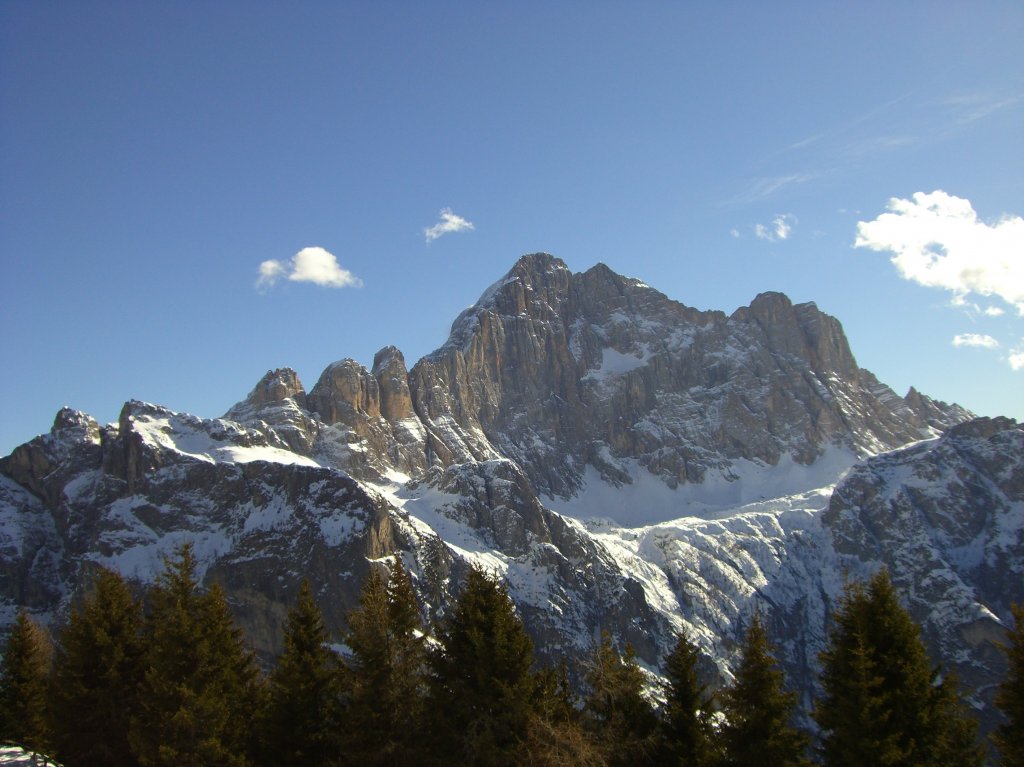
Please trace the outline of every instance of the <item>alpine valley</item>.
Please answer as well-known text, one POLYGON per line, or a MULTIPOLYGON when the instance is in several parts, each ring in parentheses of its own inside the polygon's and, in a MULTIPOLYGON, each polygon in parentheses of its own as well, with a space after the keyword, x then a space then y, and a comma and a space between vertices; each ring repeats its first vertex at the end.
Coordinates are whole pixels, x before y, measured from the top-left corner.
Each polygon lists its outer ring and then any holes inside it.
POLYGON ((760 610, 789 681, 809 711, 831 614, 846 582, 886 566, 937 663, 955 668, 988 730, 994 690, 1005 670, 1002 642, 1013 602, 1024 602, 1024 427, 1004 418, 985 419, 912 390, 902 398, 857 364, 839 322, 810 303, 794 305, 780 293, 764 293, 730 315, 688 308, 636 279, 622 277, 600 264, 580 274, 548 254, 527 255, 455 320, 447 343, 409 368, 398 348, 381 349, 369 370, 351 358, 332 363, 308 392, 290 368, 271 371, 220 419, 206 419, 138 401, 126 403, 116 424, 102 425, 80 411, 61 409, 50 430, 0 459, 0 623, 10 625, 20 605, 45 622, 59 622, 96 565, 110 566, 136 582, 149 583, 181 543, 192 542, 206 583, 220 582, 253 646, 267 659, 281 649, 283 619, 304 579, 310 580, 330 628, 339 636, 369 568, 397 554, 411 572, 428 621, 442 615, 471 564, 502 575, 544 662, 587 657, 602 629, 631 646, 653 674, 683 628, 702 650, 705 673, 713 685, 726 682, 751 611, 760 610))

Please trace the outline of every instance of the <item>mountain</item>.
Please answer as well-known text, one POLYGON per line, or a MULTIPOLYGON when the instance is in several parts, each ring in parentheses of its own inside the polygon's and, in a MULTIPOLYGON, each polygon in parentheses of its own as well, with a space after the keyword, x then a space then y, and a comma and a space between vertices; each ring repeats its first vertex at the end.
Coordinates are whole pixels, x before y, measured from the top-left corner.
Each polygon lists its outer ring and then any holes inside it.
POLYGON ((282 622, 303 578, 310 578, 331 629, 339 631, 369 568, 387 556, 403 556, 430 619, 442 615, 471 563, 502 573, 543 659, 581 658, 603 629, 634 646, 641 661, 654 672, 684 626, 702 649, 709 678, 728 681, 743 624, 755 607, 763 611, 790 678, 809 705, 829 619, 845 580, 888 565, 937 657, 957 667, 990 722, 991 688, 1003 670, 996 645, 1012 601, 1022 601, 1024 431, 1010 419, 981 419, 912 390, 902 398, 857 364, 838 321, 809 303, 793 305, 782 293, 764 293, 730 315, 687 308, 641 282, 599 265, 576 275, 550 254, 527 255, 454 321, 448 342, 409 368, 398 348, 378 351, 371 370, 348 358, 329 365, 308 393, 292 369, 272 370, 221 419, 205 419, 132 400, 114 424, 102 426, 85 414, 64 408, 50 430, 0 460, 0 619, 11 621, 18 604, 57 621, 92 566, 106 564, 141 582, 149 582, 178 543, 193 541, 206 581, 220 581, 241 624, 265 658, 280 650, 282 622))

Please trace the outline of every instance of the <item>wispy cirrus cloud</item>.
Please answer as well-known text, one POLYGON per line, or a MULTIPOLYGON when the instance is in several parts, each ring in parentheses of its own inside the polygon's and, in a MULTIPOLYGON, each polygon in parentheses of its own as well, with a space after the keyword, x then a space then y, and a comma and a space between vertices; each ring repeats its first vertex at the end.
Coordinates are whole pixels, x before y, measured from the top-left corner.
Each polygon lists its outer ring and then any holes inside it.
POLYGON ((956 94, 940 100, 938 104, 951 110, 957 123, 962 125, 972 123, 986 118, 1005 109, 1024 101, 1024 94, 1001 94, 988 91, 956 94))
POLYGON ((1024 217, 1005 215, 993 223, 982 222, 968 200, 937 190, 930 193, 916 192, 911 199, 892 198, 887 205, 888 211, 873 220, 858 222, 854 247, 892 253, 891 260, 902 277, 925 286, 952 291, 955 301, 962 303, 969 294, 998 298, 1013 306, 1024 317, 1024 217))
POLYGON ((977 123, 1014 110, 1018 116, 1024 106, 1024 94, 1007 91, 987 90, 930 97, 918 92, 907 92, 854 113, 845 120, 804 136, 768 154, 763 160, 774 163, 784 161, 788 167, 774 175, 763 175, 748 181, 745 188, 730 200, 729 204, 749 204, 762 201, 798 185, 825 178, 841 176, 894 153, 911 147, 942 142, 963 135, 977 123))
POLYGON ((361 287, 362 281, 349 271, 340 266, 335 256, 323 248, 315 246, 303 248, 289 260, 265 260, 259 266, 259 274, 256 284, 257 288, 266 289, 274 286, 281 278, 296 282, 306 282, 326 287, 339 288, 352 286, 361 287))
POLYGON ((769 177, 762 177, 755 179, 738 195, 731 201, 735 204, 747 204, 762 201, 773 196, 785 188, 806 183, 820 177, 820 172, 797 172, 769 177))
POLYGON ((440 211, 440 217, 438 222, 432 226, 423 229, 423 233, 428 244, 446 234, 472 230, 476 227, 471 222, 453 212, 451 208, 445 208, 440 211))

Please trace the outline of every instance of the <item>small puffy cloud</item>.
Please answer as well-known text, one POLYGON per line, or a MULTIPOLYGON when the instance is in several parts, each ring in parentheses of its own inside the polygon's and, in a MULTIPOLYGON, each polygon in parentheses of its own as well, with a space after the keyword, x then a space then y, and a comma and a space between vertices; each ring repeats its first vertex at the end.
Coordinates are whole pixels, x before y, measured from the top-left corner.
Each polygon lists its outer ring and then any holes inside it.
POLYGON ((445 208, 440 211, 440 219, 436 224, 423 230, 425 238, 428 243, 446 234, 469 230, 473 230, 474 226, 471 222, 456 214, 449 208, 445 208))
POLYGON ((1009 355, 1008 360, 1011 368, 1015 371, 1024 370, 1024 351, 1017 351, 1009 355))
POLYGON ((273 260, 268 260, 261 263, 259 267, 259 277, 257 281, 257 286, 261 287, 266 286, 268 287, 274 284, 279 278, 285 274, 287 270, 285 265, 281 261, 273 260))
POLYGON ((994 306, 990 306, 984 309, 984 314, 988 316, 995 317, 1001 316, 1004 314, 1004 310, 1000 307, 994 306))
POLYGON ((995 296, 1014 306, 1024 316, 1024 217, 1006 216, 991 224, 980 220, 969 201, 937 190, 931 193, 916 192, 910 200, 894 198, 888 202, 888 211, 871 221, 858 222, 855 246, 893 254, 891 260, 903 277, 925 286, 945 289, 954 292, 954 301, 963 301, 965 295, 995 296))
POLYGON ((261 263, 259 267, 259 275, 256 285, 260 288, 270 288, 281 278, 297 282, 308 282, 322 286, 340 288, 350 286, 362 286, 362 281, 346 269, 342 268, 333 254, 320 247, 307 247, 299 251, 288 261, 268 260, 261 263))
POLYGON ((769 225, 759 224, 755 225, 755 235, 760 239, 772 242, 786 240, 789 236, 796 221, 796 217, 791 214, 782 214, 775 217, 769 225))
POLYGON ((964 346, 986 348, 995 348, 999 346, 998 341, 992 337, 988 335, 972 333, 957 334, 952 341, 953 345, 959 347, 964 346))

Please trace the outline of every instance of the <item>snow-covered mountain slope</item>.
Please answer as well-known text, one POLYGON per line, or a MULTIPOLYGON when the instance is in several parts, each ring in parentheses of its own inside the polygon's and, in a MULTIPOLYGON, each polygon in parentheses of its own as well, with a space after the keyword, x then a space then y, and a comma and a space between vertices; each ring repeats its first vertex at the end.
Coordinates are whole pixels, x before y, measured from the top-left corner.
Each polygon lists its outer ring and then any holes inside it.
POLYGON ((867 460, 853 469, 836 490, 822 519, 845 570, 856 575, 881 565, 888 568, 913 617, 920 622, 934 655, 957 667, 963 682, 983 700, 989 700, 993 686, 1002 679, 1004 657, 995 645, 1003 640, 1011 603, 1024 603, 1024 426, 1005 418, 973 420, 951 428, 944 437, 867 460))
POLYGON ((241 624, 264 656, 279 651, 283 618, 303 578, 310 578, 332 630, 340 632, 367 570, 384 557, 403 556, 430 620, 446 610, 468 566, 476 563, 503 574, 543 658, 579 660, 603 629, 632 644, 648 668, 656 670, 682 627, 700 643, 712 684, 728 679, 742 625, 755 607, 765 614, 791 680, 809 704, 830 612, 846 577, 889 565, 934 648, 978 689, 978 705, 987 706, 1002 658, 993 644, 1012 599, 1020 600, 1022 455, 1021 428, 1010 421, 968 421, 970 414, 912 391, 903 399, 856 365, 838 323, 809 304, 794 306, 780 294, 765 294, 731 316, 689 309, 602 266, 574 276, 557 258, 526 256, 454 323, 450 341, 411 369, 393 346, 379 352, 370 371, 350 359, 329 365, 308 395, 292 370, 272 370, 222 419, 204 419, 139 402, 126 403, 118 423, 101 427, 87 415, 65 408, 49 431, 0 460, 0 617, 9 622, 19 604, 57 620, 93 566, 106 564, 143 583, 153 578, 175 545, 193 542, 206 579, 222 583, 241 624))

